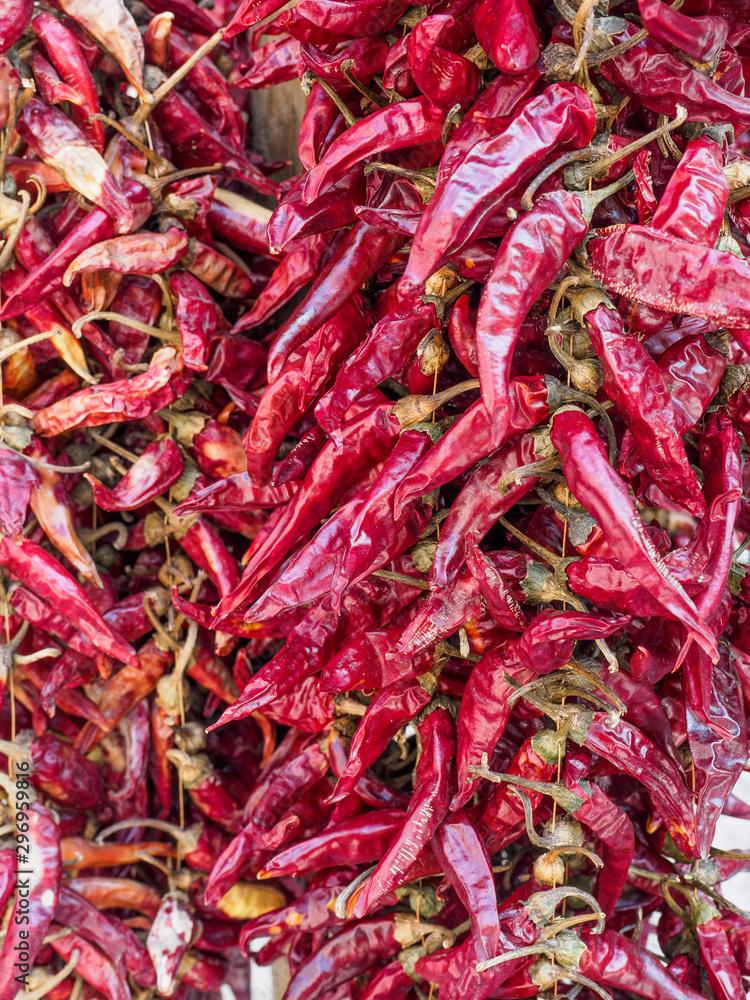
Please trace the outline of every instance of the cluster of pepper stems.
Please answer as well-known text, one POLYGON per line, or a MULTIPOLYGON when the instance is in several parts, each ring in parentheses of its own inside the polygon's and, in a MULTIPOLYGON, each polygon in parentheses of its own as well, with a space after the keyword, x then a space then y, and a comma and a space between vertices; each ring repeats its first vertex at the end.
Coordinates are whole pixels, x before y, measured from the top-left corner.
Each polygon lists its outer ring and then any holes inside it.
POLYGON ((712 847, 719 817, 750 818, 733 789, 747 762, 750 691, 750 579, 743 556, 750 526, 750 307, 749 0, 444 0, 411 7, 406 0, 233 0, 5 0, 0 6, 0 368, 0 644, 2 787, 0 1000, 126 1000, 248 990, 247 962, 289 961, 287 1000, 432 1000, 577 996, 739 1000, 750 980, 750 915, 726 898, 721 882, 749 865, 750 854, 712 847), (308 94, 298 140, 300 172, 278 183, 279 168, 253 152, 248 92, 293 80, 308 94), (16 775, 30 772, 33 790, 21 841, 16 775), (17 893, 17 844, 31 872, 28 896, 17 893), (31 969, 19 985, 19 950, 31 969))

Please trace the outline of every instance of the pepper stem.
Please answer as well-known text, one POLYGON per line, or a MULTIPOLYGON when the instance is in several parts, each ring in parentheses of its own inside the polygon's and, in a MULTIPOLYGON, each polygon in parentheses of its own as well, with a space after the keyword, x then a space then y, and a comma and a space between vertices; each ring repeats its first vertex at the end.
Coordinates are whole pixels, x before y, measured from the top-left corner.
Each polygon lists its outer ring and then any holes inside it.
POLYGON ((479 388, 479 379, 471 379, 455 385, 438 393, 431 395, 412 395, 401 398, 394 404, 394 412, 403 429, 406 429, 414 424, 427 420, 434 412, 451 399, 465 392, 479 388))
POLYGON ((546 940, 554 936, 561 931, 581 924, 586 922, 597 921, 597 928, 594 929, 594 933, 601 933, 604 929, 604 924, 606 920, 606 914, 598 910, 591 913, 585 913, 556 920, 555 922, 542 929, 539 936, 539 940, 546 940))
MULTIPOLYGON (((96 310, 78 318, 73 324, 71 328, 75 336, 80 338, 83 326, 90 322, 105 320, 119 322, 170 344, 178 345, 182 342, 178 334, 165 332, 157 327, 151 326, 123 314, 106 310, 96 310)), ((14 347, 33 342, 35 338, 29 338, 14 347)), ((5 359, 1 356, 4 352, 0 352, 0 361, 5 359)))
POLYGON ((74 949, 69 960, 65 966, 56 973, 45 979, 43 983, 34 990, 24 991, 24 1000, 41 1000, 66 979, 76 969, 81 953, 79 949, 74 949))
POLYGON ((559 981, 567 979, 586 987, 605 1000, 613 1000, 611 993, 587 977, 568 969, 562 968, 549 962, 536 963, 532 970, 532 981, 537 985, 547 988, 559 981), (533 979, 536 972, 538 979, 533 979))
MULTIPOLYGON (((525 779, 518 776, 490 771, 487 767, 470 765, 469 770, 478 776, 499 784, 508 784, 549 796, 563 809, 569 813, 575 812, 583 805, 583 799, 562 785, 525 779)), ((544 841, 536 846, 547 846, 544 841)))
POLYGON ((200 828, 200 824, 195 824, 191 827, 183 828, 164 820, 144 818, 132 818, 116 822, 98 833, 94 840, 95 844, 101 845, 112 835, 120 831, 133 828, 144 827, 155 829, 172 836, 178 843, 183 844, 187 840, 197 839, 196 834, 200 828))
POLYGON ((31 200, 28 191, 22 190, 19 194, 21 202, 21 208, 10 233, 0 253, 0 272, 4 271, 7 266, 10 262, 14 248, 30 213, 31 200))
MULTIPOLYGON (((596 208, 599 204, 632 182, 635 178, 634 170, 630 170, 620 178, 606 187, 590 193, 586 193, 578 192, 578 196, 581 202, 582 213, 586 221, 590 223, 596 208)), ((590 169, 597 167, 604 161, 600 161, 598 164, 594 164, 590 169)))
POLYGON ((509 533, 543 560, 555 570, 561 561, 562 563, 562 558, 531 539, 513 525, 504 517, 501 516, 497 519, 509 533))
POLYGON ((596 673, 577 660, 571 659, 562 669, 566 670, 584 677, 597 687, 611 703, 615 708, 618 714, 625 714, 627 707, 625 704, 616 694, 596 673))
POLYGON ((554 954, 554 948, 551 941, 533 945, 516 949, 480 963, 475 966, 476 972, 483 972, 506 962, 529 956, 549 955, 554 954))
POLYGON ((687 119, 687 112, 686 108, 678 104, 676 117, 671 121, 646 134, 623 148, 612 153, 593 164, 574 171, 572 178, 568 178, 568 184, 580 191, 586 187, 590 178, 594 178, 599 173, 606 170, 611 166, 657 140, 663 135, 683 125, 687 119))
POLYGON ((373 864, 353 879, 342 891, 336 898, 334 908, 334 915, 343 921, 347 916, 347 903, 358 888, 375 870, 378 864, 373 864))
MULTIPOLYGON (((598 913, 599 909, 598 901, 590 894, 581 889, 571 886, 562 886, 552 889, 552 888, 533 894, 524 905, 532 920, 537 924, 549 923, 553 920, 556 909, 566 898, 572 897, 580 900, 589 906, 594 913, 598 913)), ((559 922, 555 921, 552 926, 557 926, 559 922)))
POLYGON ((508 487, 512 484, 520 485, 521 480, 528 476, 533 476, 542 477, 545 473, 557 470, 561 465, 559 455, 555 455, 539 460, 539 461, 518 467, 505 474, 500 480, 497 488, 499 493, 504 494, 508 492, 508 487))
POLYGON ((550 861, 562 855, 579 854, 583 855, 591 860, 597 868, 603 867, 603 861, 600 856, 587 848, 575 845, 561 845, 550 849, 546 852, 546 856, 550 861))
POLYGON ((190 71, 199 61, 216 47, 223 38, 225 28, 221 27, 202 45, 150 95, 150 102, 141 104, 131 118, 138 126, 143 125, 150 114, 157 105, 190 71))

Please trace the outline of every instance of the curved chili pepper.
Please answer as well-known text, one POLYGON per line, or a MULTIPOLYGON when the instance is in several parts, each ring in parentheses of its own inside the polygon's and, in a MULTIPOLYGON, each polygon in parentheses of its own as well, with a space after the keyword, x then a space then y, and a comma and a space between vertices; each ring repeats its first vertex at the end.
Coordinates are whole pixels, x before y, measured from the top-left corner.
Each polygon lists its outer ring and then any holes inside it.
POLYGON ((406 45, 409 70, 417 86, 438 107, 450 108, 457 104, 466 107, 474 101, 480 88, 480 75, 475 65, 458 53, 474 35, 468 18, 449 14, 433 14, 420 21, 408 35, 406 45))
POLYGON ((90 121, 90 116, 100 113, 100 102, 94 79, 76 38, 61 20, 45 12, 40 12, 35 15, 32 21, 32 27, 37 36, 43 41, 50 58, 61 78, 77 92, 81 104, 71 106, 71 113, 74 120, 99 152, 103 152, 105 140, 103 124, 99 121, 90 121))
POLYGON ((126 1000, 130 994, 126 982, 120 975, 112 964, 103 957, 100 951, 81 935, 72 932, 56 938, 51 943, 51 947, 66 962, 70 960, 74 951, 78 951, 80 955, 75 969, 86 982, 108 1000, 126 1000))
POLYGON ((472 932, 478 956, 489 958, 494 955, 499 948, 500 930, 494 877, 488 852, 475 826, 463 810, 459 810, 441 822, 433 837, 433 848, 439 861, 472 919, 472 932))
POLYGON ((727 23, 719 16, 690 17, 672 8, 661 0, 639 0, 639 9, 643 25, 652 38, 685 53, 699 62, 711 64, 719 54, 727 39, 729 31, 727 23))
POLYGON ((750 267, 729 252, 702 247, 641 226, 617 226, 604 230, 589 241, 590 268, 609 288, 645 304, 671 313, 676 312, 699 316, 731 328, 745 328, 750 320, 750 314, 746 307, 746 297, 750 282, 750 267), (684 281, 684 274, 697 275, 696 280, 684 281))
POLYGON ((77 105, 81 104, 81 99, 75 88, 61 80, 52 64, 35 48, 32 53, 31 59, 34 78, 40 94, 47 104, 59 104, 67 101, 77 105))
POLYGON ((69 621, 97 646, 117 660, 131 664, 137 663, 133 650, 128 644, 121 642, 116 634, 98 614, 82 589, 60 563, 35 543, 21 535, 15 542, 5 535, 0 541, 0 555, 4 569, 9 573, 26 584, 38 596, 49 603, 62 617, 69 621))
POLYGON ((739 682, 736 670, 723 646, 719 663, 712 665, 710 693, 704 704, 708 725, 690 704, 686 705, 687 733, 695 770, 698 795, 696 810, 697 847, 700 857, 706 856, 714 835, 719 816, 746 757, 747 736, 744 724, 739 682))
POLYGON ((0 35, 0 51, 4 52, 11 48, 24 32, 30 21, 33 11, 33 2, 29 0, 12 0, 4 11, 2 31, 0 35))
POLYGON ((405 875, 417 859, 420 850, 429 840, 446 814, 454 788, 455 776, 453 761, 455 750, 455 727, 449 712, 437 702, 417 726, 423 748, 415 773, 414 790, 402 829, 379 862, 375 870, 356 891, 347 905, 348 914, 361 918, 376 908, 383 896, 405 880, 405 875))
POLYGON ((77 256, 67 268, 63 280, 64 286, 69 286, 77 275, 104 269, 120 273, 156 274, 166 270, 175 264, 184 254, 189 243, 186 232, 171 226, 165 233, 150 233, 121 236, 89 247, 77 256))
POLYGON ((129 419, 141 419, 163 408, 184 392, 188 379, 184 376, 181 356, 171 347, 157 349, 151 360, 148 371, 120 381, 87 388, 37 410, 32 421, 35 432, 43 436, 52 436, 77 427, 95 426, 111 422, 126 413, 129 419))
POLYGON ((561 456, 563 468, 573 493, 598 522, 611 549, 620 560, 628 566, 628 572, 667 609, 684 622, 691 635, 710 656, 715 656, 715 641, 705 623, 699 619, 693 603, 667 571, 646 533, 624 485, 609 464, 604 447, 591 420, 580 410, 559 411, 553 418, 551 437, 561 456))
POLYGON ((577 966, 583 974, 594 981, 618 989, 633 989, 641 996, 654 1000, 667 996, 676 1000, 699 1000, 700 994, 688 986, 681 984, 670 976, 660 961, 627 937, 609 929, 605 929, 601 934, 583 932, 582 937, 587 947, 577 966))
MULTIPOLYGON (((689 141, 679 166, 670 179, 650 223, 654 228, 669 235, 710 247, 715 245, 726 209, 730 186, 722 169, 722 154, 719 145, 706 135, 689 141)), ((669 314, 633 302, 627 313, 628 326, 636 332, 655 332, 666 324, 669 314)))
MULTIPOLYGON (((717 350, 709 345, 701 335, 693 335, 686 337, 674 344, 662 354, 657 363, 671 396, 675 417, 675 426, 679 434, 684 434, 699 420, 718 389, 720 381, 726 369, 726 358, 717 350)), ((635 476, 640 469, 631 435, 627 431, 622 441, 621 456, 621 468, 625 475, 635 476)))
POLYGON ((128 471, 113 489, 108 489, 93 475, 86 473, 85 477, 93 487, 95 503, 106 511, 132 510, 144 505, 162 494, 179 479, 184 469, 184 462, 181 451, 173 439, 168 437, 148 445, 128 471))
POLYGON ((280 375, 292 352, 310 339, 319 328, 345 306, 363 283, 383 265, 405 241, 401 236, 357 222, 339 245, 333 257, 316 279, 306 297, 278 331, 268 354, 268 373, 270 382, 274 382, 280 375))
POLYGON ((558 146, 579 148, 591 140, 594 124, 593 108, 584 91, 574 85, 553 83, 540 97, 530 99, 505 132, 498 137, 491 136, 476 143, 435 192, 421 218, 412 246, 403 282, 417 288, 481 229, 482 225, 502 204, 504 199, 558 146))
POLYGON ((286 848, 269 860, 258 874, 260 879, 307 871, 313 871, 328 867, 355 864, 368 864, 380 858, 396 837, 405 819, 405 813, 401 810, 392 808, 372 811, 345 821, 337 826, 311 838, 286 848))
POLYGON ((253 481, 260 486, 271 477, 272 465, 282 441, 289 430, 326 390, 342 362, 354 351, 364 335, 367 321, 357 296, 348 302, 327 322, 322 324, 313 337, 289 356, 278 379, 266 388, 262 396, 251 426, 244 439, 248 457, 248 471, 253 481))
MULTIPOLYGON (((667 50, 655 39, 648 37, 621 54, 602 63, 598 72, 621 92, 631 95, 653 111, 674 117, 679 104, 687 109, 689 121, 697 121, 707 124, 719 124, 729 122, 744 129, 750 122, 750 101, 734 94, 667 50)), ((612 37, 614 42, 619 43, 629 40, 638 31, 632 24, 612 37)))
POLYGON ((129 232, 133 225, 133 212, 126 196, 112 175, 100 154, 88 141, 82 131, 60 111, 33 97, 24 109, 17 125, 19 133, 40 158, 63 176, 73 189, 102 208, 114 219, 118 232, 129 232))
POLYGON ((375 762, 390 741, 404 725, 416 717, 431 699, 431 694, 412 679, 405 679, 382 689, 370 703, 352 740, 347 764, 338 779, 335 792, 329 801, 337 802, 356 790, 357 783, 363 772, 375 762))
POLYGON ((705 515, 706 506, 695 473, 689 465, 684 445, 678 431, 670 393, 658 367, 638 340, 627 333, 619 313, 603 303, 585 314, 585 322, 603 369, 605 391, 615 404, 632 433, 640 456, 645 468, 666 495, 698 517, 705 515))

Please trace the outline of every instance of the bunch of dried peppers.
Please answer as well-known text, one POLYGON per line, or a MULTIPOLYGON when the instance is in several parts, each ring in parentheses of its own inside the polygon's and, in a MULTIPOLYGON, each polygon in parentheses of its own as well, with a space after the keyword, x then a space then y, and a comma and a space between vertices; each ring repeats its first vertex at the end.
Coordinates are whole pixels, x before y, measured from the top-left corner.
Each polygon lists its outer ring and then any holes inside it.
POLYGON ((404 0, 123 0, 5 0, 0 5, 0 569, 0 749, 9 777, 2 776, 0 1000, 123 1000, 248 990, 246 954, 265 965, 284 955, 292 973, 285 1000, 432 1000, 579 996, 738 1000, 750 982, 750 915, 727 899, 721 883, 750 864, 750 853, 713 847, 719 817, 750 818, 733 789, 747 762, 750 691, 750 460, 750 57, 750 2, 736 0, 445 0, 412 7, 404 0), (253 147, 249 91, 297 80, 308 97, 298 140, 300 171, 284 181, 253 147), (32 874, 22 896, 17 883, 18 845, 32 874))

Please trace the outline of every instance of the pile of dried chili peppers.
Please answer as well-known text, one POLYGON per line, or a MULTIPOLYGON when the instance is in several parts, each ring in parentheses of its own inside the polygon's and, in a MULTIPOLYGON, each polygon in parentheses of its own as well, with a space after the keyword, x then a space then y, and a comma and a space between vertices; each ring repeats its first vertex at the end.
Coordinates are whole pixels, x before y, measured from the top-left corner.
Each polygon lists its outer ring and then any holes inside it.
POLYGON ((722 883, 750 865, 750 852, 713 847, 718 818, 750 819, 750 807, 732 792, 747 762, 750 679, 750 165, 750 1, 737 0, 442 0, 415 7, 402 0, 256 0, 4 0, 0 5, 0 582, 0 785, 0 1000, 137 1000, 248 995, 248 962, 289 961, 287 1000, 475 1000, 551 997, 739 1000, 750 984, 750 915, 728 899, 722 883), (253 149, 250 91, 296 80, 308 97, 298 136, 300 172, 286 180, 253 149))

